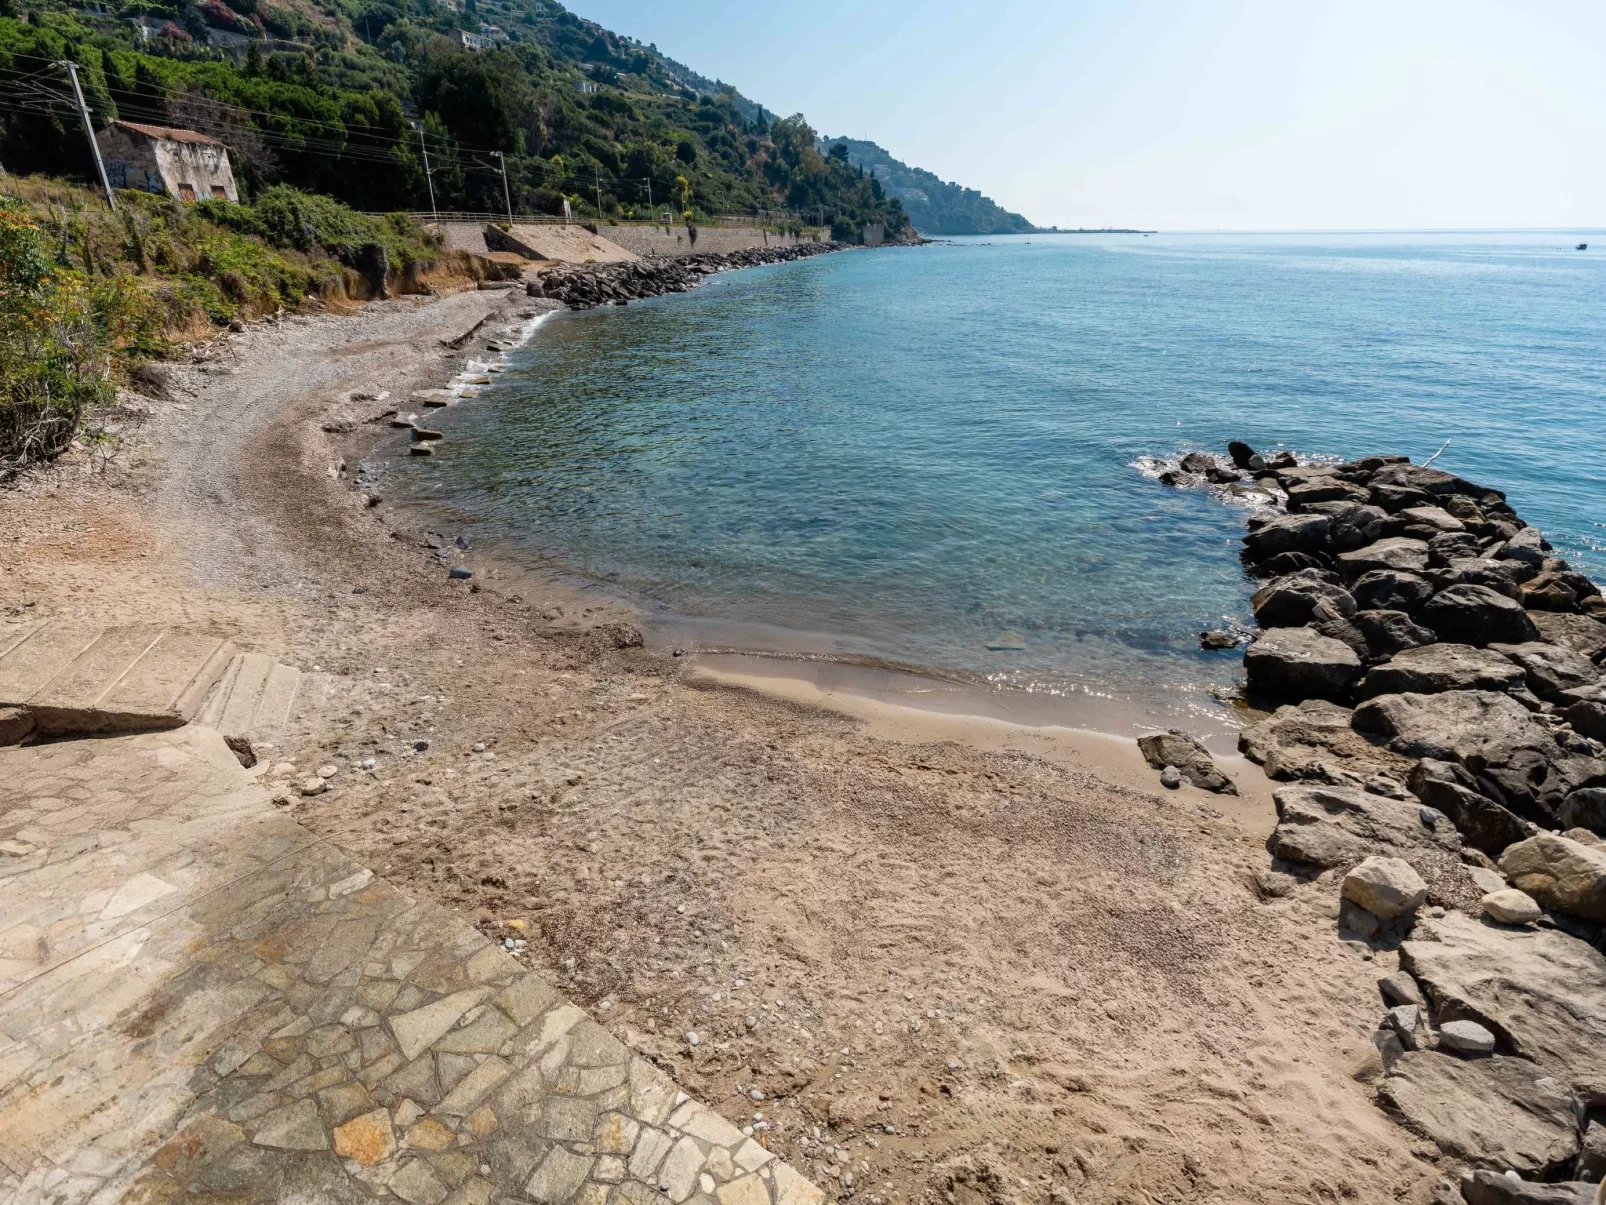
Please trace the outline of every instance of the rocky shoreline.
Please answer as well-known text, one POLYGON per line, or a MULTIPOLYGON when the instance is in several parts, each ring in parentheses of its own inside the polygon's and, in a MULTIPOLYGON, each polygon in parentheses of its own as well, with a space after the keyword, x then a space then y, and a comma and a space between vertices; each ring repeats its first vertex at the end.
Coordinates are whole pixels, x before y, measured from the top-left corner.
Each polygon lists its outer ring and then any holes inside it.
POLYGON ((554 299, 578 310, 609 304, 619 305, 669 293, 685 292, 697 286, 707 276, 729 270, 790 261, 847 249, 847 244, 821 243, 769 248, 757 248, 728 253, 695 254, 683 257, 652 257, 630 262, 565 267, 547 272, 539 279, 528 282, 525 289, 530 296, 554 299))
MULTIPOLYGON (((1275 795, 1278 820, 1256 888, 1273 897, 1308 879, 1337 893, 1340 934, 1368 954, 1397 950, 1400 969, 1378 980, 1383 1013, 1373 1041, 1385 1065, 1376 1094, 1381 1107, 1468 1169, 1459 1188, 1466 1202, 1593 1202, 1606 1165, 1606 776, 1606 603, 1597 584, 1564 562, 1499 492, 1400 456, 1373 456, 1342 464, 1299 464, 1291 454, 1263 455, 1235 441, 1224 458, 1196 451, 1159 477, 1167 485, 1205 484, 1266 499, 1248 518, 1242 561, 1264 583, 1250 600, 1258 626, 1244 652, 1246 702, 1271 714, 1242 732, 1240 749, 1283 786, 1275 795)), ((1142 738, 1143 753, 1171 787, 1184 778, 1207 790, 1234 790, 1196 741, 1176 732, 1142 738)), ((1202 633, 1206 648, 1237 645, 1235 633, 1202 633)))

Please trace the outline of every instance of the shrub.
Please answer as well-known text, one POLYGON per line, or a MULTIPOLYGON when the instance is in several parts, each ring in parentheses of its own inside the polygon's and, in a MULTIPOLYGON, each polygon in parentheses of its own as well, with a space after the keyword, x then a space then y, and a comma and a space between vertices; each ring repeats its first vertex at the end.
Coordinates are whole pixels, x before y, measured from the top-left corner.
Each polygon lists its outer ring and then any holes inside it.
POLYGON ((58 455, 73 441, 85 411, 110 399, 110 352, 115 334, 132 313, 132 300, 119 279, 97 280, 66 271, 51 262, 45 233, 17 198, 0 195, 0 480, 7 480, 29 464, 58 455))

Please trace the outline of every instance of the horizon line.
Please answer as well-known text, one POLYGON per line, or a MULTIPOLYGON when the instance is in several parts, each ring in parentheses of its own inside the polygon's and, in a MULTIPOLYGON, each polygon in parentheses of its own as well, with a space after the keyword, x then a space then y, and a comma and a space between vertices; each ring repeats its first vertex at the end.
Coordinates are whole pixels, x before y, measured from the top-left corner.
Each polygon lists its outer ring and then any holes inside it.
POLYGON ((1010 233, 1020 235, 1066 233, 1106 233, 1127 232, 1137 234, 1480 234, 1572 234, 1606 237, 1606 227, 1429 227, 1383 228, 1158 228, 1146 231, 1135 227, 1103 226, 1064 227, 1040 226, 1031 231, 1010 233))

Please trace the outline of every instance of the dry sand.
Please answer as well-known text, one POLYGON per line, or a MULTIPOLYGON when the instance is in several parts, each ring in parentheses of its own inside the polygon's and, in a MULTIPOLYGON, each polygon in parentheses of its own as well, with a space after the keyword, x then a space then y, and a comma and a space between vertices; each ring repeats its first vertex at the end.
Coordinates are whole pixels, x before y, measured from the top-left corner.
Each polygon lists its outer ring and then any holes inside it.
POLYGON ((1253 887, 1273 818, 1269 786, 1254 767, 1228 762, 1242 797, 1162 792, 1127 740, 928 711, 733 662, 614 647, 615 605, 560 585, 510 584, 493 569, 458 584, 387 508, 364 509, 351 473, 378 426, 325 434, 331 415, 384 408, 346 395, 437 384, 459 364, 437 341, 525 299, 476 292, 376 304, 359 316, 292 319, 224 338, 175 374, 175 398, 122 412, 120 452, 108 463, 81 453, 0 497, 0 624, 38 615, 157 619, 215 631, 319 672, 294 738, 261 754, 269 782, 290 781, 274 764, 341 767, 329 793, 285 805, 404 888, 474 912, 488 933, 528 938, 524 958, 555 973, 595 1015, 734 1120, 764 1119, 768 1144, 857 1202, 1426 1201, 1446 1176, 1432 1147, 1395 1126, 1372 1102, 1378 976, 1394 965, 1338 941, 1335 882, 1325 878, 1266 900, 1253 887))

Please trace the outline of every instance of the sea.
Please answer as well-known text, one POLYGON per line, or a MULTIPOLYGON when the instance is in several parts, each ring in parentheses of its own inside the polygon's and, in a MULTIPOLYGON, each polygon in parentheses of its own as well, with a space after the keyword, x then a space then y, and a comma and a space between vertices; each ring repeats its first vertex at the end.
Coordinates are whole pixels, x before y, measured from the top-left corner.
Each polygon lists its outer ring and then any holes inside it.
POLYGON ((447 434, 435 457, 394 460, 387 488, 484 555, 529 572, 560 575, 636 605, 652 643, 690 649, 742 649, 809 660, 912 667, 1089 727, 1230 724, 1241 655, 1200 649, 1200 631, 1250 624, 1253 586, 1238 558, 1246 507, 1216 491, 1166 487, 1157 471, 1191 449, 1222 453, 1231 438, 1316 460, 1397 452, 1496 488, 1576 566, 1606 581, 1606 235, 1596 232, 1517 233, 1044 235, 965 239, 854 251, 717 275, 691 293, 549 317, 511 354, 493 386, 440 415, 447 434))

